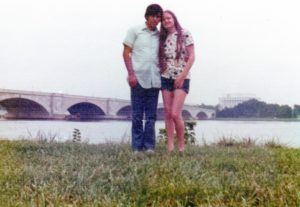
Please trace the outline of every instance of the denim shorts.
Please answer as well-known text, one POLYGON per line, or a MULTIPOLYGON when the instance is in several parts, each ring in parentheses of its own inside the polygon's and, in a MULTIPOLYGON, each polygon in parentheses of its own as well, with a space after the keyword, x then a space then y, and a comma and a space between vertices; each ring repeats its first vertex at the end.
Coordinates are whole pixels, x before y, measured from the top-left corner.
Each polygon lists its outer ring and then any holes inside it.
POLYGON ((173 91, 176 89, 180 89, 184 90, 188 95, 189 91, 190 79, 184 79, 184 81, 183 85, 179 88, 174 88, 174 84, 175 80, 174 79, 161 77, 161 89, 163 90, 167 90, 172 92, 173 91))

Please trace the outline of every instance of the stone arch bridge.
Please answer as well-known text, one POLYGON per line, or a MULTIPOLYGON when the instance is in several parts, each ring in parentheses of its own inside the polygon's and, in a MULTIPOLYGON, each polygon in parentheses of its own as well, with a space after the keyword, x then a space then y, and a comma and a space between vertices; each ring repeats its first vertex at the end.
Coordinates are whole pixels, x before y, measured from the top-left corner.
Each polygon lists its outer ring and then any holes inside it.
MULTIPOLYGON (((52 93, 25 91, 16 90, 0 89, 0 109, 2 108, 2 118, 9 119, 62 119, 77 120, 92 119, 96 120, 103 119, 131 119, 131 108, 129 100, 81 96, 57 93, 52 93)), ((184 119, 210 119, 215 117, 216 111, 213 109, 204 108, 196 105, 191 105, 185 104, 182 112, 184 119)), ((162 103, 159 103, 157 113, 158 119, 163 119, 163 107, 162 103)))

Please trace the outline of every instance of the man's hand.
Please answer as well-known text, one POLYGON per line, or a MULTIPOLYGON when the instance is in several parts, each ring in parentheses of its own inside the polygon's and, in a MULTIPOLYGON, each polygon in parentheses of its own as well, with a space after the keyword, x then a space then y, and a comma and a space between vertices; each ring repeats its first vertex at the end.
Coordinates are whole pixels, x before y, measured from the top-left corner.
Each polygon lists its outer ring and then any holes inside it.
POLYGON ((133 69, 132 62, 131 58, 132 48, 128 47, 130 46, 124 45, 123 56, 126 67, 128 74, 128 78, 127 78, 129 86, 131 87, 135 87, 136 86, 138 82, 135 74, 133 69))
POLYGON ((138 82, 136 77, 134 73, 133 73, 129 75, 128 76, 128 83, 130 87, 135 87, 136 86, 138 82))

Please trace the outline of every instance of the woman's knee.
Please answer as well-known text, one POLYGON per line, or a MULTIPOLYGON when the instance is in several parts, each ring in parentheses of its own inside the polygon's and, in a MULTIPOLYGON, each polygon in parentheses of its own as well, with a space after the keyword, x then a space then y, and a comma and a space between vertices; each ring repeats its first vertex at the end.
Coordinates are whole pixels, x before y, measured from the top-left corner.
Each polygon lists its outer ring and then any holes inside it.
POLYGON ((165 106, 164 111, 164 115, 166 119, 172 119, 172 113, 170 112, 172 112, 170 108, 166 108, 165 106))
POLYGON ((178 121, 182 119, 181 115, 182 114, 177 111, 172 111, 171 114, 172 119, 176 121, 178 121))

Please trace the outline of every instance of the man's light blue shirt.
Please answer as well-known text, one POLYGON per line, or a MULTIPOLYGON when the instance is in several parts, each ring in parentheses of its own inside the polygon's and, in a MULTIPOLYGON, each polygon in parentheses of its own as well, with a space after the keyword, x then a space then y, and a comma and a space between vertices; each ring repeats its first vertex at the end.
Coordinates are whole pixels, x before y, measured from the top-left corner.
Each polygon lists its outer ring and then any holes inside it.
POLYGON ((138 81, 141 86, 146 89, 151 88, 161 88, 160 71, 158 64, 158 59, 159 37, 159 30, 152 31, 147 28, 146 23, 145 25, 134 27, 129 29, 127 34, 123 42, 123 44, 131 48, 132 48, 132 52, 131 56, 133 68, 138 81))

